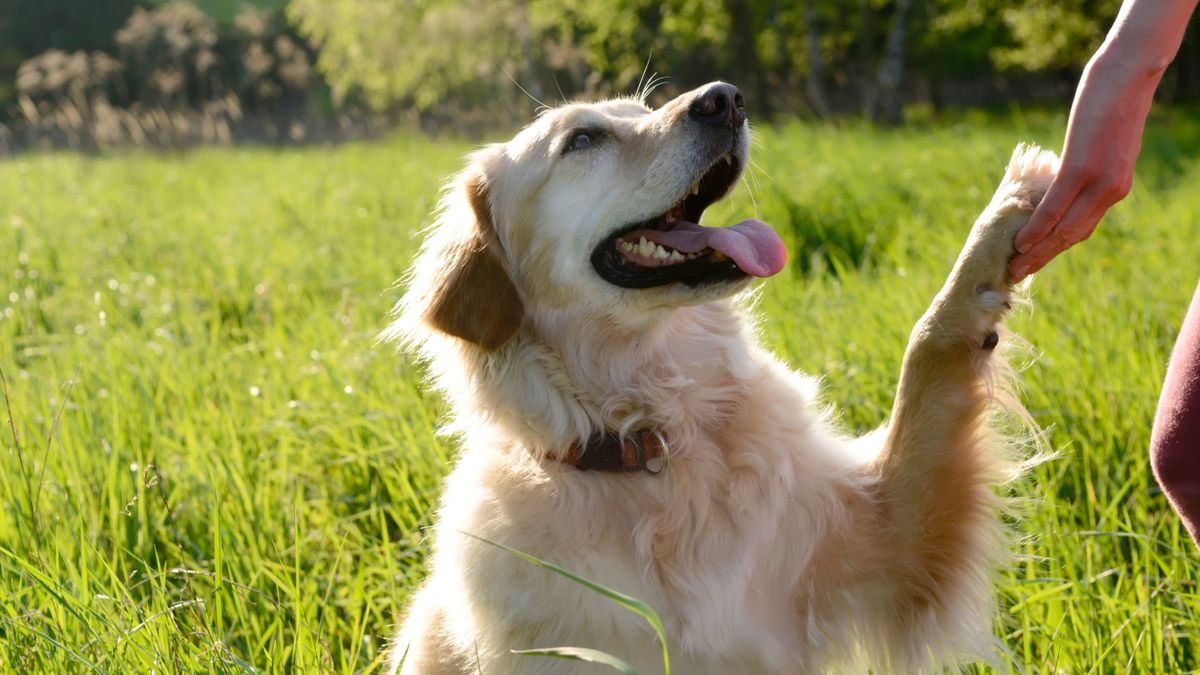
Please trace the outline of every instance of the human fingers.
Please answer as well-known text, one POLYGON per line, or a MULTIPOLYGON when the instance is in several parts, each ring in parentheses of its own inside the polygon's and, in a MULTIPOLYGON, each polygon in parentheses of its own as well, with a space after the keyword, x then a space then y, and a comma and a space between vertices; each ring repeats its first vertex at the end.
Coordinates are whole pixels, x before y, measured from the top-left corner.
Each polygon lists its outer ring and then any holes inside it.
MULTIPOLYGON (((1071 234, 1077 223, 1089 216, 1096 206, 1093 200, 1088 199, 1088 191, 1084 190, 1074 194, 1072 199, 1060 213, 1052 202, 1051 207, 1058 214, 1055 218, 1055 225, 1037 240, 1020 243, 1020 236, 1029 226, 1028 222, 1013 241, 1018 253, 1009 261, 1009 274, 1016 282, 1038 270, 1055 255, 1069 247, 1073 243, 1071 234)), ((1037 209, 1031 219, 1037 216, 1037 209)), ((1039 209, 1046 204, 1045 199, 1039 209)))
POLYGON ((1098 222, 1108 210, 1108 204, 1092 204, 1092 210, 1081 218, 1070 212, 1063 218, 1058 227, 1024 253, 1018 253, 1009 263, 1010 275, 1015 283, 1040 270, 1059 254, 1078 243, 1087 239, 1093 234, 1098 222))
POLYGON ((1052 182, 1043 198, 1028 221, 1018 233, 1014 241, 1014 246, 1018 252, 1024 253, 1051 233, 1069 212, 1082 189, 1083 184, 1061 173, 1052 182))

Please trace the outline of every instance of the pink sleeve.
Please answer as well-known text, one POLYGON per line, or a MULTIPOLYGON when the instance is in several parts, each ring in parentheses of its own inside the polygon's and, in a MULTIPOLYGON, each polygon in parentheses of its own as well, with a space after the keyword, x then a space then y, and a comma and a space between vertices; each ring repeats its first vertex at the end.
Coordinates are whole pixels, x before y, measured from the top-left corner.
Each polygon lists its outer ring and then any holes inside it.
POLYGON ((1171 356, 1151 436, 1150 458, 1154 474, 1171 504, 1179 514, 1188 532, 1200 548, 1200 286, 1198 286, 1182 326, 1171 356))

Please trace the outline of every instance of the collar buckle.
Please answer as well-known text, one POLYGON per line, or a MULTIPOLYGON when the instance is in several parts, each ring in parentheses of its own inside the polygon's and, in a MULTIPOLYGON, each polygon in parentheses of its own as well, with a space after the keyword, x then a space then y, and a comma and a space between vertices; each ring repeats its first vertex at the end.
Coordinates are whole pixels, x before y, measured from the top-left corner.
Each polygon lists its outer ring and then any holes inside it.
POLYGON ((575 443, 561 461, 574 466, 582 471, 592 470, 615 473, 630 473, 645 472, 655 476, 663 472, 669 464, 669 447, 666 435, 658 431, 644 429, 625 437, 612 432, 603 432, 593 435, 584 446, 575 443))

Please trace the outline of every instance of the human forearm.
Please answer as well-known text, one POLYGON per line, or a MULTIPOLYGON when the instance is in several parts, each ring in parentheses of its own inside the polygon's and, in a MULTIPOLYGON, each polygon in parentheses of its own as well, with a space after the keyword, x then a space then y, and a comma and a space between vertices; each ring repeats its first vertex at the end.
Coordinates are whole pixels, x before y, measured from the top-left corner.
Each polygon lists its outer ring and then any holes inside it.
POLYGON ((1102 63, 1107 68, 1124 71, 1130 77, 1153 79, 1155 84, 1176 56, 1190 17, 1197 4, 1197 0, 1125 0, 1103 44, 1092 59, 1093 65, 1102 63))
POLYGON ((1017 280, 1037 271, 1062 251, 1089 237, 1108 209, 1126 196, 1132 184, 1135 164, 1141 148, 1143 128, 1159 81, 1177 52, 1191 14, 1199 0, 1126 0, 1103 45, 1087 64, 1073 103, 1058 175, 1025 228, 1018 235, 1014 243, 1018 253, 1010 263, 1010 271, 1017 280))

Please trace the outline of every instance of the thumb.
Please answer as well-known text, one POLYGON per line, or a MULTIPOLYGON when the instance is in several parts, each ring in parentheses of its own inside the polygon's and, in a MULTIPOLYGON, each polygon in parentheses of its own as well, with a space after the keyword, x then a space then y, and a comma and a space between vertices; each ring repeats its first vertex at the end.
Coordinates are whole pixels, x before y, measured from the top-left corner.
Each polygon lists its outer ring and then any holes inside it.
POLYGON ((1048 235, 1061 220, 1080 191, 1077 185, 1066 186, 1056 179, 1049 187, 1044 197, 1028 221, 1017 234, 1014 241, 1014 246, 1019 253, 1025 253, 1048 235))

